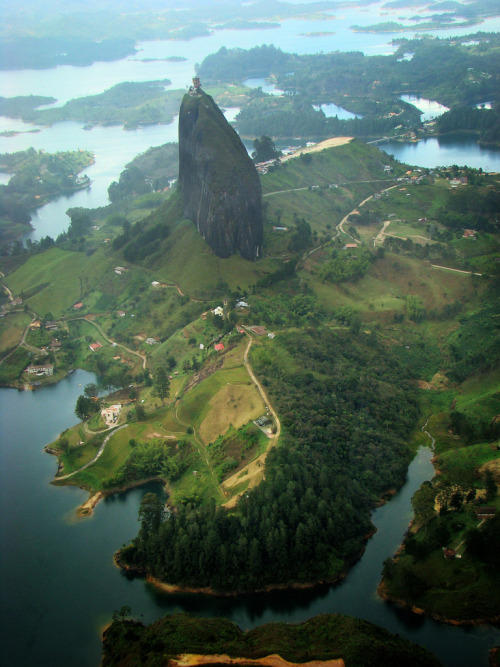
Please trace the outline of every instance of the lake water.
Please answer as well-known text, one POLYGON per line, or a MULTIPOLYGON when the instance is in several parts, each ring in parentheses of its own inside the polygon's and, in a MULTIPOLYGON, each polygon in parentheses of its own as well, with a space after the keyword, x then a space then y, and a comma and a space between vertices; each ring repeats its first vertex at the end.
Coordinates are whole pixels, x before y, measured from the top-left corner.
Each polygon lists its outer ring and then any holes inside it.
POLYGON ((422 167, 431 168, 438 166, 465 165, 477 169, 481 168, 487 172, 500 172, 500 148, 491 146, 480 146, 473 135, 461 134, 451 134, 440 137, 432 137, 413 143, 405 143, 393 141, 377 143, 378 148, 392 155, 401 162, 422 167))
POLYGON ((272 621, 303 621, 318 613, 339 612, 370 620, 431 649, 450 667, 470 667, 485 664, 488 649, 500 640, 500 632, 488 626, 471 629, 454 628, 415 615, 382 601, 376 594, 383 561, 396 551, 411 518, 411 497, 421 483, 432 476, 431 451, 422 447, 409 469, 408 481, 390 503, 374 511, 373 520, 378 529, 361 560, 354 566, 343 585, 304 591, 288 591, 224 598, 184 594, 166 595, 139 579, 129 579, 112 564, 113 552, 138 533, 137 513, 140 501, 147 490, 161 490, 159 485, 150 485, 107 500, 98 505, 93 518, 76 519, 74 510, 88 495, 75 487, 57 488, 49 484, 56 470, 56 459, 43 452, 43 446, 76 421, 73 411, 76 400, 86 384, 96 379, 92 373, 77 371, 57 384, 31 393, 0 388, 0 449, 2 464, 0 471, 2 563, 0 574, 0 662, 7 667, 26 665, 68 665, 86 667, 98 664, 101 648, 99 630, 124 603, 130 605, 135 616, 149 623, 166 613, 182 610, 204 616, 225 616, 245 630, 272 621))
POLYGON ((423 122, 431 120, 441 115, 450 109, 449 108, 435 101, 423 98, 413 95, 401 95, 400 99, 405 102, 411 104, 421 111, 421 119, 423 122))
POLYGON ((340 107, 332 103, 326 103, 319 105, 312 105, 317 110, 322 110, 326 117, 333 117, 337 116, 341 120, 345 120, 363 117, 359 114, 356 114, 340 107))

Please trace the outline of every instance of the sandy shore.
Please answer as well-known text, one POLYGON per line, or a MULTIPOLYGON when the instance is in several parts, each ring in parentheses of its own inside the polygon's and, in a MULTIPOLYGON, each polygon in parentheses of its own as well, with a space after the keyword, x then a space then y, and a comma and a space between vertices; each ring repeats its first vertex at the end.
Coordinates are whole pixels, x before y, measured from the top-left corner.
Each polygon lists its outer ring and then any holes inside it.
POLYGON ((169 664, 173 667, 193 667, 197 665, 209 664, 248 665, 256 665, 268 667, 296 667, 299 665, 302 667, 344 667, 345 663, 342 659, 323 661, 318 660, 302 663, 293 663, 285 660, 276 654, 270 655, 260 659, 240 658, 236 658, 223 654, 204 655, 196 654, 182 654, 176 659, 170 659, 169 664))

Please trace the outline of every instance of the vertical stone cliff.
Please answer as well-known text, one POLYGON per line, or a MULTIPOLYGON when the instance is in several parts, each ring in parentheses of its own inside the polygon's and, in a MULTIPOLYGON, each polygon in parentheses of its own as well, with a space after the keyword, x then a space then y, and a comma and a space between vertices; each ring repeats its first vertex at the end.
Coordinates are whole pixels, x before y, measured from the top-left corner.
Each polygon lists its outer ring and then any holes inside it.
POLYGON ((259 177, 254 165, 240 139, 212 98, 197 87, 184 96, 179 114, 179 185, 182 196, 184 216, 195 223, 199 232, 218 256, 224 258, 238 251, 242 257, 251 260, 261 257, 263 233, 262 216, 262 195, 259 177))

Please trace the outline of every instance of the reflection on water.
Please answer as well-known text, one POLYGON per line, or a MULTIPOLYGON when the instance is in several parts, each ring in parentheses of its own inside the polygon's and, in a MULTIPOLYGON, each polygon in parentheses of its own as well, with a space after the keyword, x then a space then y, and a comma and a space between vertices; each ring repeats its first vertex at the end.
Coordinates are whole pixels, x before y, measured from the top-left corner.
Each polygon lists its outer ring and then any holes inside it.
POLYGON ((421 111, 421 120, 425 122, 426 121, 431 120, 441 115, 450 109, 436 101, 430 100, 413 95, 401 95, 400 99, 405 102, 414 106, 421 111))

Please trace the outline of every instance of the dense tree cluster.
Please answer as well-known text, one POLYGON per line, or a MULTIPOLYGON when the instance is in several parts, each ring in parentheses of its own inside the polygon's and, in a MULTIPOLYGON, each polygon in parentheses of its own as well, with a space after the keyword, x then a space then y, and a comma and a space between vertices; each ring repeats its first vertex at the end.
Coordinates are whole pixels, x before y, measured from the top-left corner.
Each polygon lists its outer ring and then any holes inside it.
POLYGON ((122 467, 111 477, 106 480, 104 485, 109 488, 119 487, 132 482, 152 478, 159 478, 171 481, 175 480, 185 471, 191 450, 190 444, 183 441, 178 443, 154 439, 147 442, 132 443, 134 448, 130 456, 122 467))
POLYGON ((270 452, 266 465, 266 479, 255 489, 242 497, 234 513, 212 505, 195 508, 188 505, 167 514, 157 496, 148 497, 141 508, 142 523, 140 533, 131 546, 122 552, 122 559, 169 582, 211 586, 216 589, 256 589, 270 584, 335 578, 360 551, 364 538, 371 530, 369 510, 376 496, 403 482, 409 455, 405 442, 418 412, 410 384, 402 380, 405 371, 394 361, 389 359, 373 337, 353 340, 322 329, 281 335, 279 345, 258 347, 252 360, 257 373, 267 386, 282 420, 284 444, 270 452))

